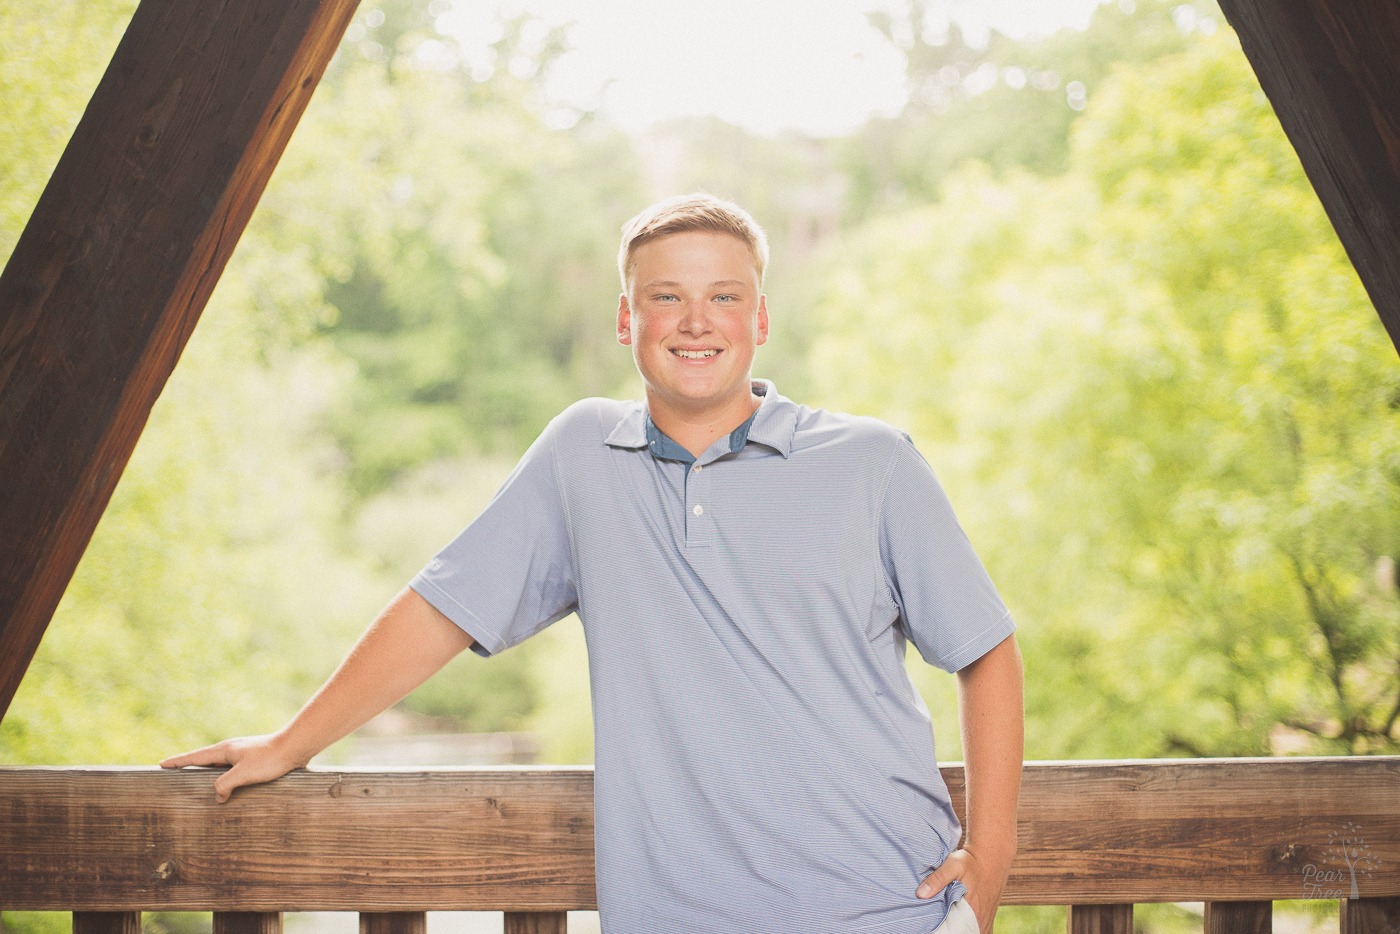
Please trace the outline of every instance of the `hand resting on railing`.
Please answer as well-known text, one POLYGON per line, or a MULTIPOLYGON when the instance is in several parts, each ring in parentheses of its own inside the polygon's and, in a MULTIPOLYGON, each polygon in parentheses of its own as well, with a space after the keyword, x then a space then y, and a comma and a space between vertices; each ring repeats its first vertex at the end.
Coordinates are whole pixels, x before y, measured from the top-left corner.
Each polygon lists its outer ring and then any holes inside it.
POLYGON ((277 733, 232 739, 163 760, 160 765, 168 769, 189 766, 232 766, 214 782, 215 801, 225 803, 236 788, 274 780, 308 763, 313 756, 398 701, 471 644, 473 639, 411 589, 403 590, 366 631, 336 671, 298 713, 277 733))

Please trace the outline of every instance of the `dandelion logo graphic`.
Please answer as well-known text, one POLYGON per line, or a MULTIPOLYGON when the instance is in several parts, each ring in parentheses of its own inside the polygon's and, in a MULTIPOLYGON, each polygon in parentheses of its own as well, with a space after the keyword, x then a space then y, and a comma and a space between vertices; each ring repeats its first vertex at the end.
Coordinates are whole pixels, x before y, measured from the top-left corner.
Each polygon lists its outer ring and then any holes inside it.
POLYGON ((1359 899, 1359 880, 1370 878, 1381 865, 1381 859, 1373 854, 1371 848, 1361 836, 1359 826, 1349 821, 1339 830, 1332 831, 1328 836, 1328 845, 1323 854, 1329 866, 1321 867, 1310 863, 1303 868, 1304 894, 1306 898, 1337 899, 1359 899), (1349 882, 1349 894, 1339 887, 1349 882))

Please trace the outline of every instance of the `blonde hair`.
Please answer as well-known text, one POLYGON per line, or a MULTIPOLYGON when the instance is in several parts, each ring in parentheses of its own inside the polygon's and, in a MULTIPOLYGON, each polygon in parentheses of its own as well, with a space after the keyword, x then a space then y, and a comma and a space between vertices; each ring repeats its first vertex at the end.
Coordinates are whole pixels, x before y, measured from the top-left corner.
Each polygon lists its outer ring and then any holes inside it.
POLYGON ((623 225, 618 267, 623 290, 627 292, 629 279, 635 267, 635 252, 643 244, 667 235, 691 231, 710 231, 728 234, 739 238, 752 254, 761 287, 767 265, 769 253, 766 234, 750 214, 736 204, 702 192, 668 197, 650 205, 623 225))

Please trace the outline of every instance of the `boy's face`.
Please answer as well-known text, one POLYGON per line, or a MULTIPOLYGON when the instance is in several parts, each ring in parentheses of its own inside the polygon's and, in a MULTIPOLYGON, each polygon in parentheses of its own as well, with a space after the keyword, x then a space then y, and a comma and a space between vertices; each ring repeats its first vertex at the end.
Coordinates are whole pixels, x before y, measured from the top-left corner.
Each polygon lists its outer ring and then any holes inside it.
POLYGON ((741 423, 752 410, 750 375, 756 347, 768 339, 768 317, 754 259, 744 242, 729 234, 706 231, 689 231, 661 237, 642 244, 633 254, 635 261, 627 292, 620 297, 617 321, 618 342, 632 347, 635 362, 644 383, 653 419, 673 417, 741 423))

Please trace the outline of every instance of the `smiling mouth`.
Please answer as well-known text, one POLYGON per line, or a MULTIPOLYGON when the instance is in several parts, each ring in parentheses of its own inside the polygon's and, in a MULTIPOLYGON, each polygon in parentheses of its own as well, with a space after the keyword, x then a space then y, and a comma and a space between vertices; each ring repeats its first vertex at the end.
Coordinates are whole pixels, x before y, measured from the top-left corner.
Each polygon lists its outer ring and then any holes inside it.
POLYGON ((719 353, 719 349, 696 350, 672 349, 672 353, 684 359, 704 359, 714 357, 719 353))

